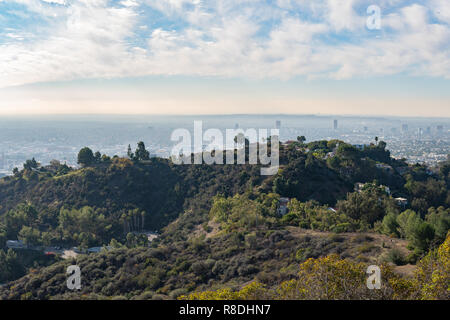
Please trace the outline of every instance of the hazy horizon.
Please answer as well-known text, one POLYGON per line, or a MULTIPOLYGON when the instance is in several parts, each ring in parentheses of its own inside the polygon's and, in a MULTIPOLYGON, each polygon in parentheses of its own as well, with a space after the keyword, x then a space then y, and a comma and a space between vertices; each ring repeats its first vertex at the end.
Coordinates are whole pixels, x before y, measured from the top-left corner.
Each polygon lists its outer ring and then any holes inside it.
MULTIPOLYGON (((217 114, 213 113, 183 114, 174 114, 128 113, 61 113, 33 113, 25 113, 23 114, 5 114, 1 116, 4 118, 13 118, 22 119, 31 118, 28 120, 32 121, 47 120, 45 121, 53 120, 58 121, 62 119, 68 120, 70 117, 91 118, 98 117, 115 118, 118 120, 128 120, 122 117, 134 118, 137 120, 148 121, 145 119, 139 118, 140 116, 151 117, 169 117, 171 118, 184 117, 256 117, 254 116, 263 117, 284 117, 293 116, 297 117, 348 118, 375 119, 397 119, 421 120, 425 119, 446 121, 450 119, 450 117, 434 116, 409 116, 381 114, 323 114, 319 113, 315 114, 299 113, 229 113, 217 114)), ((74 119, 74 121, 78 121, 81 119, 74 119)), ((113 119, 108 119, 109 121, 113 119)))
POLYGON ((2 0, 0 4, 0 109, 0 115, 39 114, 232 114, 240 113, 255 114, 343 114, 436 117, 450 117, 450 1, 432 0, 420 4, 405 0, 395 1, 383 0, 376 3, 380 15, 374 16, 371 0, 333 1, 257 1, 235 2, 188 0, 137 1, 77 0, 2 0))

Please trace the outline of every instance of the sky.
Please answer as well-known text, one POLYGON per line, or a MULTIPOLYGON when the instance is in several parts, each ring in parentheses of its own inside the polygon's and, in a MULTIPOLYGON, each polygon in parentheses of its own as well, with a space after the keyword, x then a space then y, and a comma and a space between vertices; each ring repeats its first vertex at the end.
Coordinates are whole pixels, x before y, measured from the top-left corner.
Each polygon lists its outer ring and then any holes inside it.
POLYGON ((242 113, 343 114, 450 117, 450 0, 411 1, 403 0, 128 0, 119 1, 97 0, 0 0, 0 114, 78 114, 82 113, 143 114, 231 114, 242 113), (373 4, 380 9, 373 11, 373 4))

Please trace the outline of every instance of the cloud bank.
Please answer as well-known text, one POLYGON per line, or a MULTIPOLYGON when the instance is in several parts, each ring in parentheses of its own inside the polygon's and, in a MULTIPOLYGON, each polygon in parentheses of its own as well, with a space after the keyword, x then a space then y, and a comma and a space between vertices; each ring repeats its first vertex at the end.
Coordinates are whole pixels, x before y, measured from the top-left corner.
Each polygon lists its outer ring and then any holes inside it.
POLYGON ((415 1, 397 0, 381 0, 376 3, 381 9, 381 30, 369 30, 365 24, 368 18, 367 9, 374 2, 363 0, 280 0, 276 1, 242 0, 212 1, 196 0, 129 0, 117 1, 95 0, 0 0, 0 88, 30 83, 95 78, 135 77, 153 75, 177 75, 249 78, 264 78, 287 79, 295 77, 338 79, 364 78, 391 75, 408 75, 418 77, 450 78, 450 2, 446 0, 415 1))

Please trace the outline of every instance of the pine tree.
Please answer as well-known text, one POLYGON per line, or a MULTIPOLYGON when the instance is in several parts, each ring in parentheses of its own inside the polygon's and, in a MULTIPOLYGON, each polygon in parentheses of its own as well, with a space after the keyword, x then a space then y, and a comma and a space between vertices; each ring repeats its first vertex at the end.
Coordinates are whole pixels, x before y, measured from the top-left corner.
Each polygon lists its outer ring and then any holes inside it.
POLYGON ((134 157, 134 153, 133 155, 132 151, 130 143, 128 146, 127 155, 130 159, 133 159, 134 157))

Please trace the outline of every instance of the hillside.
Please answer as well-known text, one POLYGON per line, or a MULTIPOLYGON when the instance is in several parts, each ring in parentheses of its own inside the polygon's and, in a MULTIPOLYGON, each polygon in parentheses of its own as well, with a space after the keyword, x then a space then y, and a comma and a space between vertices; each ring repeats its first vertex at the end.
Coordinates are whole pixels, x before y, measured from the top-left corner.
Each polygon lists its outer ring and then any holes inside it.
MULTIPOLYGON (((410 277, 417 261, 444 241, 450 226, 450 187, 449 164, 444 163, 433 171, 422 165, 409 166, 403 161, 391 159, 385 144, 372 145, 361 150, 339 141, 320 141, 307 144, 297 142, 280 147, 280 170, 276 176, 260 176, 259 165, 175 165, 167 160, 155 158, 148 161, 139 161, 122 158, 108 158, 78 170, 63 167, 25 169, 0 181, 0 240, 17 239, 34 246, 90 247, 110 245, 112 250, 96 254, 80 255, 75 259, 22 263, 23 271, 6 276, 0 294, 1 299, 93 299, 97 298, 158 299, 174 298, 195 291, 215 290, 226 287, 236 290, 255 279, 270 288, 297 277, 299 264, 333 254, 355 263, 372 264, 390 263, 399 274, 410 277), (82 269, 84 286, 80 292, 72 292, 66 288, 66 266, 76 263, 82 269), (135 235, 146 230, 160 231, 159 237, 150 243, 135 235), (281 198, 288 198, 287 214, 279 215, 281 198), (404 197, 407 202, 399 204, 398 197, 404 197)), ((0 270, 10 270, 12 263, 20 263, 12 257, 0 259, 0 270)))
POLYGON ((62 261, 40 271, 32 273, 0 290, 2 299, 36 298, 41 299, 90 299, 122 296, 135 299, 150 298, 175 298, 180 295, 196 290, 214 290, 224 286, 237 289, 255 279, 269 286, 274 286, 284 281, 295 278, 298 271, 298 264, 310 258, 323 257, 333 253, 359 262, 380 263, 383 257, 393 248, 399 248, 407 252, 405 240, 391 240, 389 237, 370 233, 353 233, 338 235, 292 228, 285 230, 270 230, 255 234, 253 241, 248 238, 240 239, 232 234, 222 235, 210 238, 196 237, 187 242, 176 242, 171 245, 148 249, 141 248, 131 249, 116 249, 107 253, 79 257, 75 263, 83 270, 83 287, 81 292, 73 293, 68 290, 65 283, 67 266, 73 264, 73 261, 62 261))

